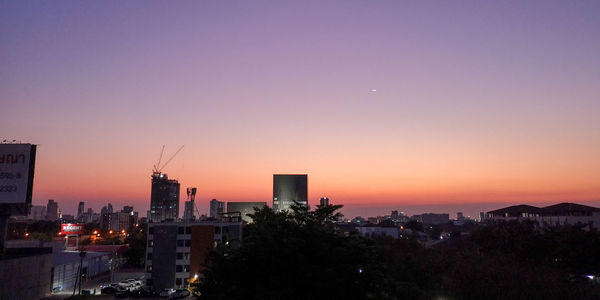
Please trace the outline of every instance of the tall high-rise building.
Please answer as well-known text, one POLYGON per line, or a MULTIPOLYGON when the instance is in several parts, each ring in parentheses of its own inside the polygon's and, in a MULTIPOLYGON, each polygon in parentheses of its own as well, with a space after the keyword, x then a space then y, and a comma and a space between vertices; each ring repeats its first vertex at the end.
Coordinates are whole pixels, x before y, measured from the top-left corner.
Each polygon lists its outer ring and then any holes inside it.
POLYGON ((124 213, 129 213, 133 212, 133 206, 124 206, 122 210, 120 211, 124 213))
POLYGON ((320 200, 320 204, 321 206, 325 206, 329 205, 329 198, 326 197, 322 197, 320 200))
POLYGON ((108 203, 108 208, 107 206, 108 212, 109 213, 113 213, 114 211, 113 212, 113 207, 111 203, 108 203))
POLYGON ((289 210, 291 206, 295 203, 306 206, 308 205, 307 196, 307 174, 273 174, 273 209, 277 212, 285 210, 289 210))
POLYGON ((60 218, 60 214, 58 206, 58 203, 53 200, 54 199, 49 199, 46 208, 46 219, 51 221, 55 221, 59 219, 60 218))
POLYGON ((216 199, 212 199, 210 202, 210 206, 209 217, 214 218, 218 218, 224 213, 225 203, 217 200, 216 199))
POLYGON ((176 180, 169 180, 167 175, 156 171, 152 176, 151 202, 150 209, 150 222, 161 222, 167 220, 177 220, 179 216, 180 183, 176 180))
POLYGON ((85 205, 83 201, 79 202, 77 214, 77 218, 78 220, 82 218, 84 213, 84 207, 85 205))

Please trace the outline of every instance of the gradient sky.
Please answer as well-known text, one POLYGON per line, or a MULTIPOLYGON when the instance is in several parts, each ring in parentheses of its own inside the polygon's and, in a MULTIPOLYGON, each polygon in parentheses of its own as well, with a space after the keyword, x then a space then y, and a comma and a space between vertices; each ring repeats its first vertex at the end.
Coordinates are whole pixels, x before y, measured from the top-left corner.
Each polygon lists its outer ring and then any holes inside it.
POLYGON ((347 216, 389 213, 390 208, 412 212, 464 210, 467 214, 517 203, 600 203, 600 1, 53 1, 4 1, 0 2, 0 138, 39 144, 34 189, 34 205, 56 198, 64 212, 73 213, 79 200, 96 210, 110 201, 118 208, 130 203, 144 215, 149 205, 151 167, 157 162, 162 144, 167 144, 167 157, 181 145, 186 146, 164 171, 185 186, 197 186, 200 211, 206 212, 208 200, 272 202, 272 173, 309 173, 309 203, 315 204, 320 196, 328 196, 335 203, 344 203, 347 216))

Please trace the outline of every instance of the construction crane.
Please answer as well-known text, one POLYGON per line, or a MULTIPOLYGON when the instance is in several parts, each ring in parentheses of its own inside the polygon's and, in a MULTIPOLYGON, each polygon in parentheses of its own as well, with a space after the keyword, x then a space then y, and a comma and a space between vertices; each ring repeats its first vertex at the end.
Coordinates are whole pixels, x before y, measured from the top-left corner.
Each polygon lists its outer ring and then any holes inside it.
POLYGON ((184 147, 184 145, 183 144, 162 166, 160 165, 162 160, 162 158, 164 153, 165 145, 163 145, 161 151, 158 162, 157 163, 153 168, 153 172, 154 174, 158 174, 161 173, 162 169, 164 169, 172 160, 184 147))

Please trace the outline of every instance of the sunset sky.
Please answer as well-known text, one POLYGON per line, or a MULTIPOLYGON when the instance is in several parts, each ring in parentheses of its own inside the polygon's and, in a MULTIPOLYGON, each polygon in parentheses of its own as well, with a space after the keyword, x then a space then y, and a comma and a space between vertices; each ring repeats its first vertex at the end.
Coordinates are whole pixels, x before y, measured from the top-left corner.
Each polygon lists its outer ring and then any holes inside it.
POLYGON ((38 144, 33 205, 45 204, 48 198, 57 200, 63 212, 74 213, 79 200, 96 210, 110 202, 118 209, 131 203, 144 217, 149 206, 151 170, 165 144, 167 158, 182 145, 186 146, 163 171, 182 183, 182 208, 186 186, 198 187, 197 203, 201 212, 206 212, 211 197, 224 201, 265 201, 272 205, 272 173, 308 173, 309 204, 314 205, 322 195, 346 206, 346 216, 388 214, 392 208, 414 213, 464 210, 466 215, 511 204, 572 202, 600 205, 600 1, 68 1, 0 1, 0 141, 6 139, 38 144))

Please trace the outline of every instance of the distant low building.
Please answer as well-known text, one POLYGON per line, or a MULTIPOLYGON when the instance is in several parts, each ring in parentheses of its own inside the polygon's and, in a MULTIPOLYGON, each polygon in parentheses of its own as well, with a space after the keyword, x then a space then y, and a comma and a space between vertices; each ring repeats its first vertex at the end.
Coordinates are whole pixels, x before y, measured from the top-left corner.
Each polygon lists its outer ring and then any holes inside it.
POLYGON ((365 226, 361 226, 356 228, 360 233, 360 234, 364 236, 375 237, 390 237, 396 239, 399 237, 399 228, 397 227, 385 226, 374 226, 369 225, 365 226))
POLYGON ((449 214, 445 213, 426 213, 418 215, 413 215, 410 219, 418 221, 424 224, 430 225, 443 224, 447 223, 450 221, 449 216, 449 214))
POLYGON ((46 207, 42 205, 35 205, 33 206, 32 206, 29 214, 27 218, 31 220, 39 221, 41 220, 45 220, 46 216, 46 207))
POLYGON ((248 223, 252 223, 252 218, 247 214, 253 214, 255 208, 260 209, 268 205, 266 202, 227 202, 227 213, 231 213, 238 212, 241 214, 242 219, 248 223))
POLYGON ((591 225, 589 227, 600 228, 600 208, 571 203, 561 203, 555 205, 547 206, 542 208, 528 205, 521 205, 511 206, 487 212, 486 217, 487 220, 529 220, 534 221, 543 226, 547 225, 578 224, 591 225))

